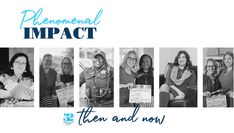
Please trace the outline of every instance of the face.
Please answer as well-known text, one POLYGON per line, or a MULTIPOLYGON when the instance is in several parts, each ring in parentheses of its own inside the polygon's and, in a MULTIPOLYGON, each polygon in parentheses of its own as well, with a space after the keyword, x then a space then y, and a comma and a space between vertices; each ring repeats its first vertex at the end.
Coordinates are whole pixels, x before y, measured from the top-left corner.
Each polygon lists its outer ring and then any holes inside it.
POLYGON ((132 53, 130 54, 129 55, 127 59, 127 66, 130 67, 134 67, 136 63, 136 59, 137 61, 136 56, 134 53, 132 53))
POLYGON ((207 74, 211 75, 214 74, 215 70, 215 66, 213 62, 212 61, 208 61, 207 64, 206 68, 207 72, 207 74))
POLYGON ((71 72, 72 68, 72 64, 70 60, 71 59, 66 58, 64 59, 63 59, 62 63, 62 67, 63 71, 65 74, 69 74, 71 72))
POLYGON ((13 64, 13 66, 14 74, 19 77, 20 76, 22 75, 26 68, 26 58, 22 56, 21 56, 17 58, 16 59, 13 64))
POLYGON ((151 62, 150 57, 146 56, 144 56, 142 60, 142 64, 141 64, 143 69, 146 70, 148 70, 150 68, 151 64, 151 62))
POLYGON ((185 66, 187 61, 186 57, 183 53, 181 54, 180 55, 178 59, 178 64, 181 66, 185 66))
POLYGON ((225 66, 229 67, 232 66, 233 62, 233 60, 231 56, 230 55, 226 55, 224 58, 224 62, 225 66))
POLYGON ((51 67, 52 63, 52 57, 50 56, 46 56, 43 61, 43 67, 46 71, 47 70, 51 67))
POLYGON ((94 67, 99 68, 101 68, 104 64, 104 59, 102 55, 96 55, 93 59, 93 63, 94 67))

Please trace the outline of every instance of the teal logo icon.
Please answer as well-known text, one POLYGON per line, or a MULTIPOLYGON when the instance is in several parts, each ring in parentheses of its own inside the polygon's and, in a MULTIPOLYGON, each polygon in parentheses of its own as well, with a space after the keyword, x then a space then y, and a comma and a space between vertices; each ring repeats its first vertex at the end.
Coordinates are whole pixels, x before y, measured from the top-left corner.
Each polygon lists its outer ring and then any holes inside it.
POLYGON ((69 125, 71 125, 74 121, 74 114, 72 113, 64 113, 64 116, 63 120, 64 124, 69 125))

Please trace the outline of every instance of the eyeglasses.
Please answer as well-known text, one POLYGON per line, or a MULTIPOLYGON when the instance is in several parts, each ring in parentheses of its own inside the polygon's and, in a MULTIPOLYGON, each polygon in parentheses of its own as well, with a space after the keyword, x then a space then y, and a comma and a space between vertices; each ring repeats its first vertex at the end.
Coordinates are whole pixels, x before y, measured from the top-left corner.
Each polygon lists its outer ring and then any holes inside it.
POLYGON ((208 65, 207 68, 215 68, 215 66, 213 65, 208 65))
POLYGON ((138 59, 130 57, 129 57, 127 58, 131 61, 136 61, 138 59))
POLYGON ((64 65, 71 65, 71 63, 61 63, 64 65))
POLYGON ((18 65, 26 65, 26 63, 25 62, 21 62, 15 61, 14 63, 18 65))

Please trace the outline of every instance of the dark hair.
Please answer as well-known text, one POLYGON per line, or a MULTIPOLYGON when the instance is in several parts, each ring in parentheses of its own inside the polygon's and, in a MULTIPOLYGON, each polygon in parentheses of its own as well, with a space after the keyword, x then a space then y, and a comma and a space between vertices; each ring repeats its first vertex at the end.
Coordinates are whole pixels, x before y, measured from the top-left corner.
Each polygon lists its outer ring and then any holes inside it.
POLYGON ((43 62, 45 58, 48 57, 52 57, 52 55, 50 54, 46 54, 43 56, 43 60, 42 60, 43 62))
POLYGON ((153 75, 153 66, 152 68, 153 63, 152 59, 149 55, 145 54, 141 56, 140 59, 139 63, 140 69, 139 68, 138 73, 143 73, 144 72, 142 66, 143 58, 145 57, 149 57, 151 64, 149 68, 149 72, 148 70, 149 75, 153 75))
POLYGON ((191 63, 190 57, 188 53, 186 51, 182 50, 183 51, 179 51, 176 57, 175 56, 174 65, 178 66, 179 65, 178 60, 179 56, 182 54, 184 54, 186 58, 187 61, 185 67, 183 68, 187 69, 185 68, 192 66, 192 61, 191 63))
POLYGON ((26 59, 26 64, 25 73, 24 71, 22 75, 23 79, 25 77, 31 78, 29 79, 34 79, 34 77, 31 71, 30 70, 30 66, 29 62, 28 57, 26 54, 22 53, 18 53, 14 55, 11 59, 9 63, 8 70, 7 68, 6 74, 10 76, 13 76, 14 74, 14 70, 12 69, 13 67, 13 65, 15 61, 18 57, 25 57, 26 59))
POLYGON ((226 52, 223 57, 223 61, 222 62, 224 67, 226 68, 226 66, 224 62, 224 59, 226 55, 228 55, 232 57, 233 60, 233 53, 231 52, 226 52))

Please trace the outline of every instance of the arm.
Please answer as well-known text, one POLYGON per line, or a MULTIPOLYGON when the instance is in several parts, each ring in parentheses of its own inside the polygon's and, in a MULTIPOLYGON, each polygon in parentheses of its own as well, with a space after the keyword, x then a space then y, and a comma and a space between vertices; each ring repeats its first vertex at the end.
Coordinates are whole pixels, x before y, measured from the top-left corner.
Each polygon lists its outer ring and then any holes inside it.
POLYGON ((56 77, 57 81, 57 83, 58 85, 61 81, 62 83, 60 76, 60 74, 58 72, 56 77))
POLYGON ((128 83, 126 84, 120 84, 119 87, 122 88, 131 88, 135 85, 132 83, 128 83))
POLYGON ((1 89, 0 90, 0 98, 2 99, 10 97, 10 95, 9 91, 1 89))
POLYGON ((80 79, 79 84, 80 88, 85 82, 85 80, 84 71, 82 71, 79 76, 79 81, 80 79))
POLYGON ((208 78, 206 75, 203 75, 203 96, 206 97, 210 97, 211 96, 211 92, 210 91, 212 86, 210 83, 209 85, 208 78))
POLYGON ((125 69, 124 71, 122 67, 120 67, 119 74, 119 81, 120 85, 119 83, 119 88, 131 88, 135 85, 132 83, 127 83, 125 82, 123 76, 124 78, 125 69))

